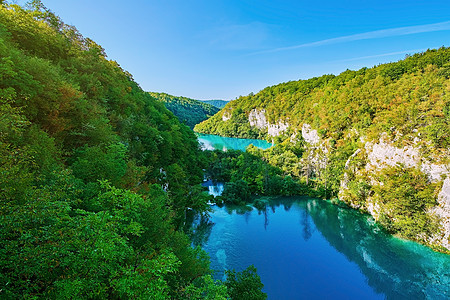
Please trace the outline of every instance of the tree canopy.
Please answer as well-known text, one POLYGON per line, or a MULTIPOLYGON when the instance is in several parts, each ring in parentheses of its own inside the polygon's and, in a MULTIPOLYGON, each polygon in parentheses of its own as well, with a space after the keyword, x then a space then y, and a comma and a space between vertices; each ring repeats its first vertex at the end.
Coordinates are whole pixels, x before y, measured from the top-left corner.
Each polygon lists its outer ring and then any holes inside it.
POLYGON ((219 111, 219 108, 205 102, 184 97, 178 97, 170 95, 163 93, 157 93, 151 92, 150 95, 163 103, 169 111, 171 111, 180 121, 188 126, 192 129, 197 124, 207 119, 215 114, 219 111))

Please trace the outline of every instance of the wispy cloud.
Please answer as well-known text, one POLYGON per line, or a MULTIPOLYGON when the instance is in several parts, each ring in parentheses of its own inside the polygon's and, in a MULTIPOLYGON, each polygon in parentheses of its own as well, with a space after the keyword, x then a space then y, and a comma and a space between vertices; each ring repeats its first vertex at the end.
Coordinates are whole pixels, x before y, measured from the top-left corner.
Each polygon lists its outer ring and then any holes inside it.
POLYGON ((276 48, 255 52, 252 54, 258 54, 271 53, 283 51, 293 50, 302 48, 323 46, 333 44, 362 40, 374 39, 390 37, 407 35, 421 33, 440 31, 450 30, 450 21, 444 22, 422 25, 403 27, 372 31, 358 34, 344 36, 307 43, 286 47, 282 47, 276 48))
POLYGON ((404 54, 411 54, 425 51, 428 50, 424 48, 422 49, 414 49, 387 53, 379 54, 368 56, 357 57, 353 58, 338 60, 335 62, 344 62, 362 60, 374 58, 384 57, 397 55, 404 54))
POLYGON ((233 50, 256 49, 262 46, 260 45, 268 38, 269 25, 261 22, 253 22, 246 24, 233 24, 209 29, 204 32, 204 36, 208 39, 210 45, 220 49, 233 50))

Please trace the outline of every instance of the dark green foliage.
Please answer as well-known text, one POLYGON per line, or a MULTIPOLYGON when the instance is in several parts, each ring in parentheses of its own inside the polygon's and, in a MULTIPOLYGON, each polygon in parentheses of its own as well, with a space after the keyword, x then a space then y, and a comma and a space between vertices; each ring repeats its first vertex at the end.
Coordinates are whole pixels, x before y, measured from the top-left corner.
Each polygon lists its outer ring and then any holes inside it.
POLYGON ((156 99, 164 103, 167 109, 173 113, 180 121, 180 122, 184 123, 192 129, 197 124, 207 119, 215 114, 219 111, 219 108, 200 100, 196 100, 184 97, 178 97, 170 95, 163 93, 155 93, 151 92, 150 95, 156 99))
POLYGON ((236 300, 262 300, 267 299, 267 294, 266 294, 260 290, 265 286, 261 283, 260 277, 256 274, 256 268, 252 265, 246 269, 241 272, 236 272, 234 269, 226 271, 227 278, 225 282, 231 299, 236 300))
POLYGON ((73 157, 75 161, 71 166, 74 175, 79 178, 84 180, 86 182, 95 182, 98 180, 104 180, 106 179, 110 181, 115 185, 119 185, 121 179, 125 174, 127 169, 126 158, 127 149, 124 145, 119 143, 120 144, 112 144, 104 147, 105 149, 99 146, 94 146, 90 147, 86 146, 80 148, 74 153, 73 157))
POLYGON ((224 190, 222 194, 222 196, 225 200, 227 203, 238 204, 249 202, 250 198, 250 192, 249 187, 247 182, 241 179, 238 180, 229 182, 225 184, 224 190))

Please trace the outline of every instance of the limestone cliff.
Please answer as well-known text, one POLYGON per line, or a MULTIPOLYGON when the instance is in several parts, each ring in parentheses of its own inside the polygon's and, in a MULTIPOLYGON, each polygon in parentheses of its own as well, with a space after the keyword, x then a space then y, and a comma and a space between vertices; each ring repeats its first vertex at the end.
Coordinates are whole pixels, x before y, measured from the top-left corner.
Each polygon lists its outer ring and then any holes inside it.
POLYGON ((287 131, 289 127, 289 124, 280 120, 275 124, 271 124, 267 121, 266 114, 266 109, 252 109, 248 116, 248 120, 250 125, 264 131, 267 131, 267 134, 272 137, 277 136, 287 131))

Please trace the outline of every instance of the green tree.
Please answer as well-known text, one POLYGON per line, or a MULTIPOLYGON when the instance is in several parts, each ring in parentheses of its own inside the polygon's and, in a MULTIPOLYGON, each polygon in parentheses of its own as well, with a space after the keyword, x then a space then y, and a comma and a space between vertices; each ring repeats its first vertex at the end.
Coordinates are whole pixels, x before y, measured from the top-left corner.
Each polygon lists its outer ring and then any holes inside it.
POLYGON ((267 299, 267 294, 261 291, 264 286, 261 282, 260 278, 256 272, 256 268, 252 265, 246 269, 241 272, 237 272, 233 269, 234 270, 227 270, 226 273, 227 278, 225 282, 227 289, 231 299, 236 300, 250 300, 267 299))

